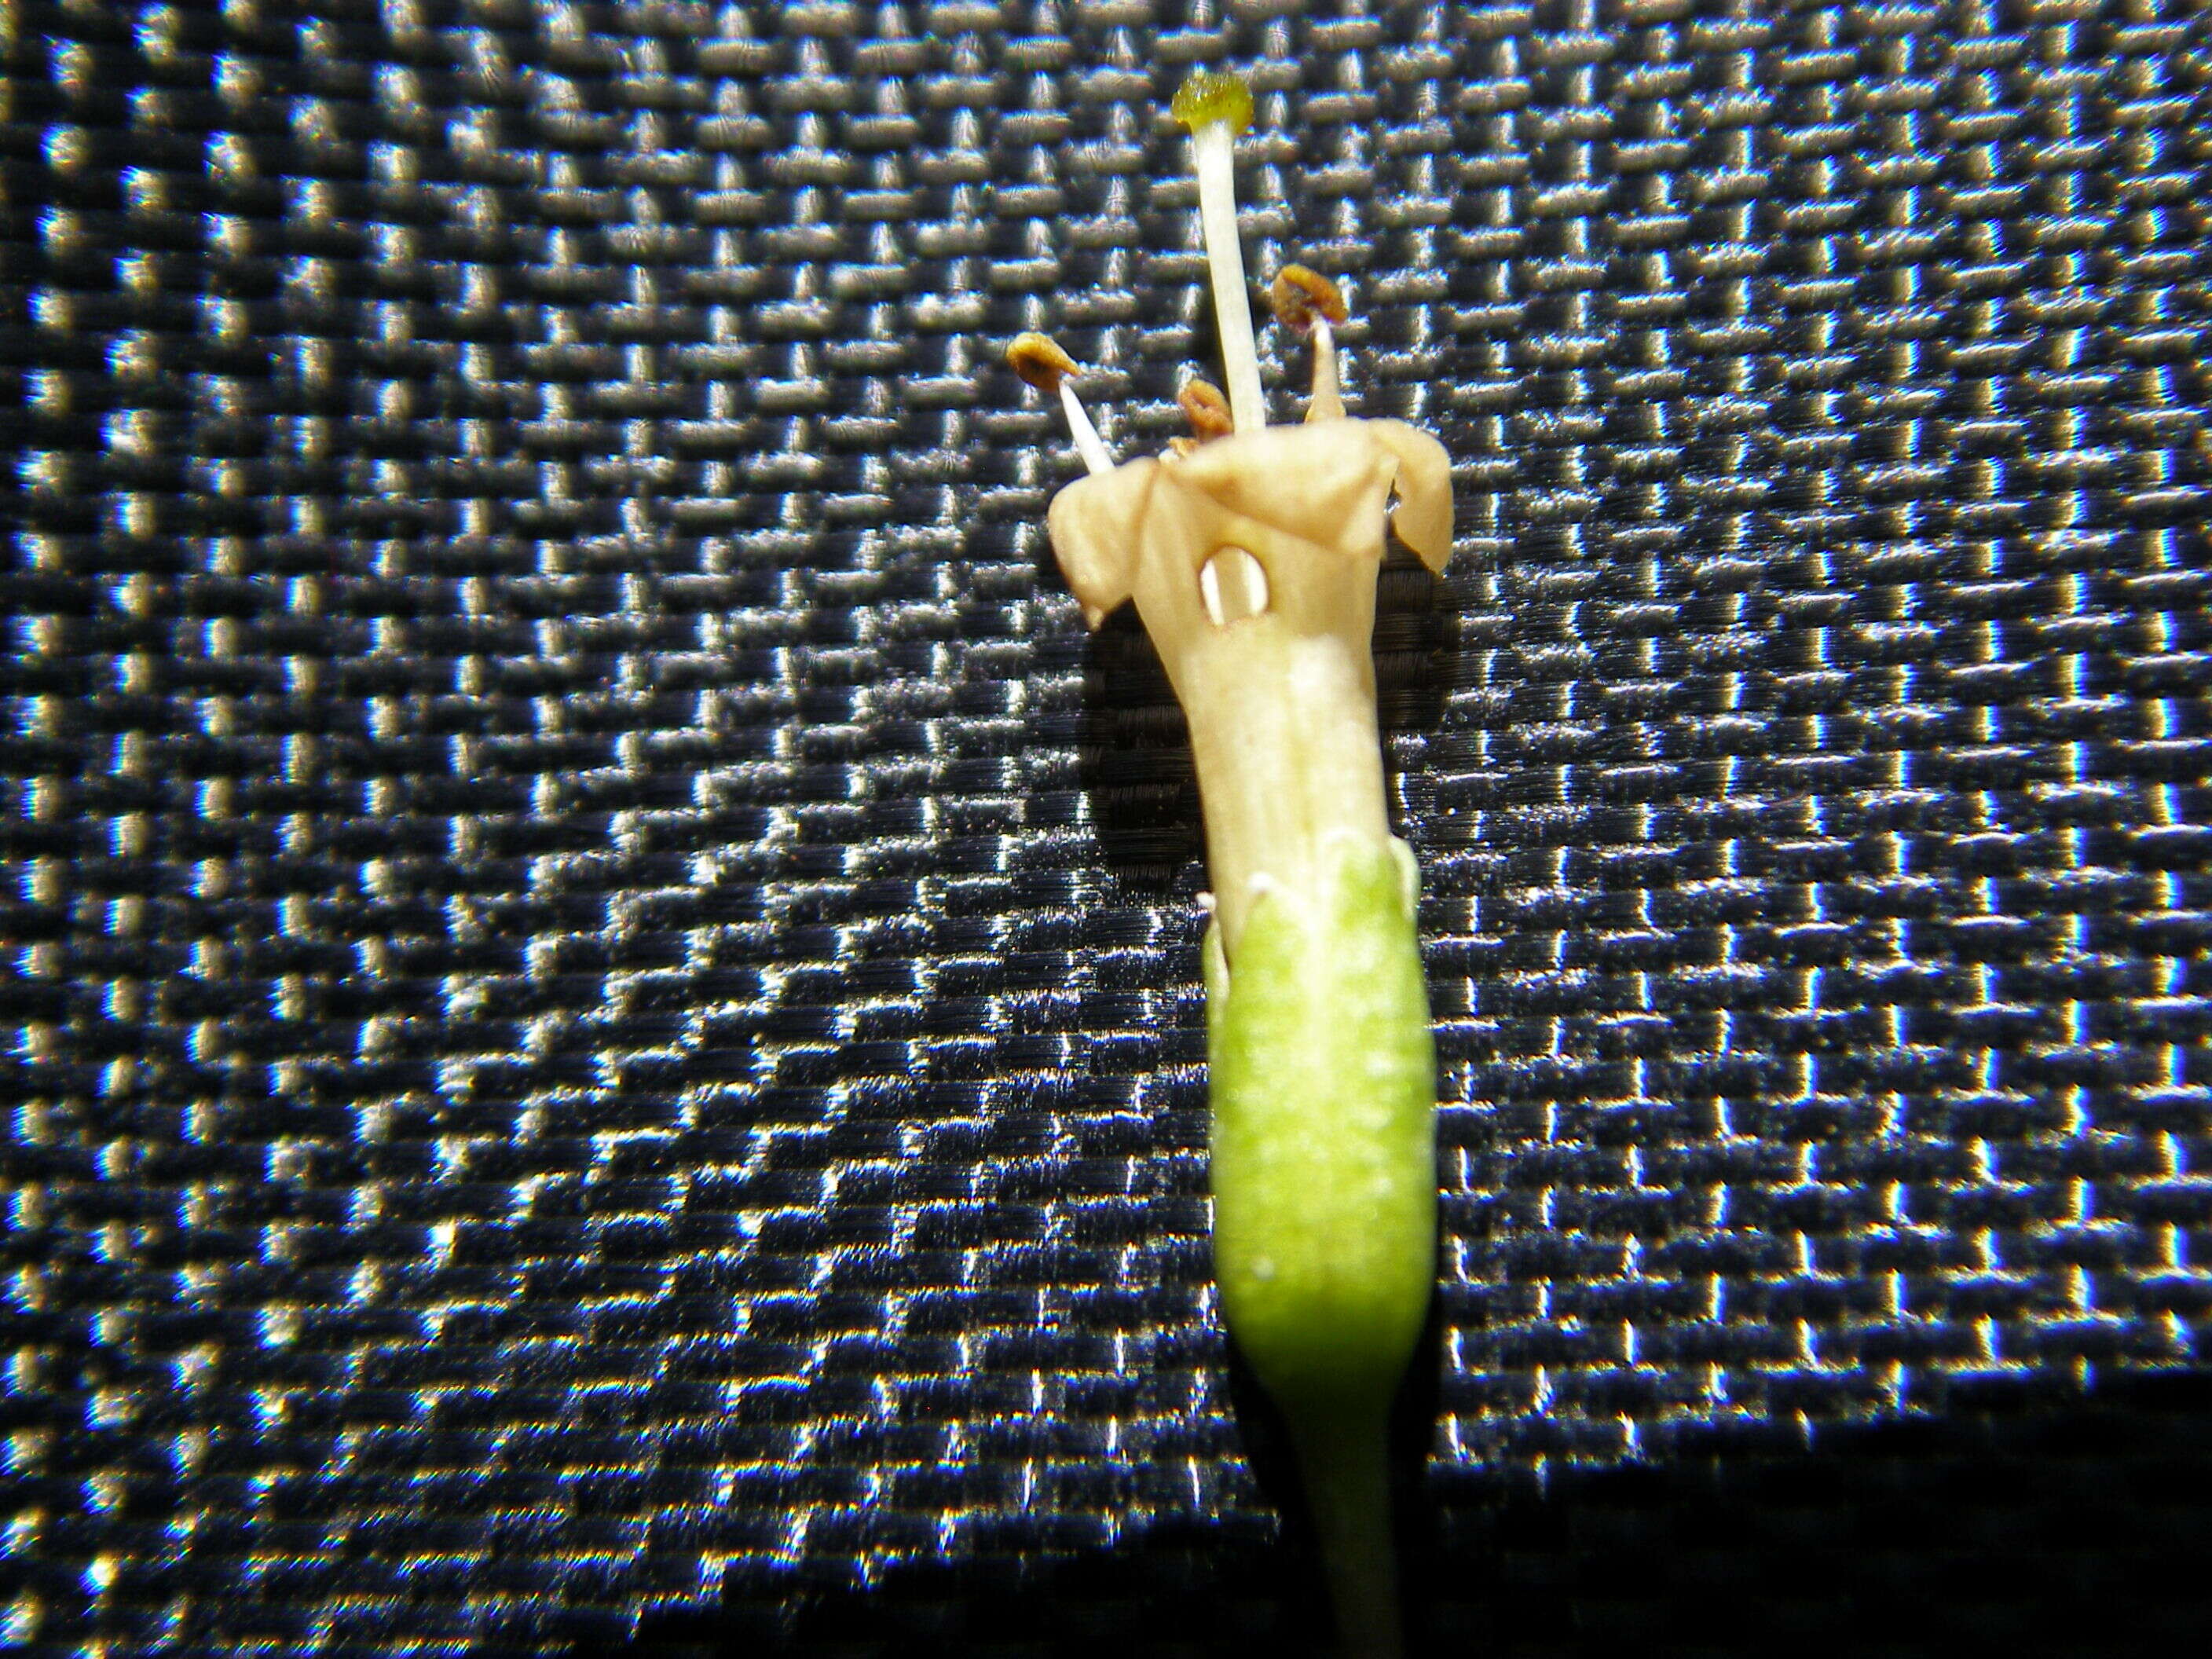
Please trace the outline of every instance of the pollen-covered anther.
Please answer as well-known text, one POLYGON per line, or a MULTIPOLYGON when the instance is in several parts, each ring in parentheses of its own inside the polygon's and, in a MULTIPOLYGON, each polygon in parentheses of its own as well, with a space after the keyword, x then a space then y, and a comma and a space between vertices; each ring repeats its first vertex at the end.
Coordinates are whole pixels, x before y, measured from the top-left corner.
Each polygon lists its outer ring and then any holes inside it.
POLYGON ((1338 419, 1344 416, 1334 329, 1348 318, 1348 310, 1340 289, 1331 279, 1304 265, 1286 264, 1270 286, 1270 302, 1277 320, 1284 326, 1309 336, 1314 349, 1312 387, 1307 417, 1309 422, 1338 419))
POLYGON ((1013 338, 1006 349, 1006 362, 1027 384, 1049 395, 1057 392, 1073 444, 1090 473, 1110 472, 1115 463, 1070 383, 1081 374, 1074 360, 1051 337, 1028 331, 1013 338))
POLYGON ((1232 415, 1227 400, 1220 390, 1206 381, 1195 379, 1184 386, 1176 398, 1178 405, 1191 426, 1193 435, 1200 444, 1230 436, 1234 429, 1232 415))
POLYGON ((1339 286, 1328 277, 1302 264, 1291 264, 1282 268, 1270 286, 1270 304, 1278 323, 1304 333, 1318 319, 1340 326, 1348 319, 1348 309, 1339 286))
POLYGON ((1041 332, 1027 331, 1017 336, 1009 344, 1005 356, 1008 365, 1026 384, 1048 393, 1057 392, 1063 379, 1079 374, 1079 366, 1056 341, 1041 332))

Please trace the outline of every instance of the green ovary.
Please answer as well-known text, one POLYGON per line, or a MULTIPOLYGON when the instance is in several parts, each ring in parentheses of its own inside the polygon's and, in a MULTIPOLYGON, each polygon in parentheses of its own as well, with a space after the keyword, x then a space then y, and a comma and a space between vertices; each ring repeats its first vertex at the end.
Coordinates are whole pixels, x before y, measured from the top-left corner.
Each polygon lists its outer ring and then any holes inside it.
POLYGON ((1389 843, 1345 834, 1321 864, 1319 892, 1264 891, 1249 912, 1224 993, 1218 958, 1210 990, 1215 1261, 1227 1324, 1261 1377, 1297 1424, 1338 1413, 1372 1416, 1383 1410, 1417 1344, 1433 1284, 1436 1218, 1433 1043, 1415 930, 1400 864, 1389 843))

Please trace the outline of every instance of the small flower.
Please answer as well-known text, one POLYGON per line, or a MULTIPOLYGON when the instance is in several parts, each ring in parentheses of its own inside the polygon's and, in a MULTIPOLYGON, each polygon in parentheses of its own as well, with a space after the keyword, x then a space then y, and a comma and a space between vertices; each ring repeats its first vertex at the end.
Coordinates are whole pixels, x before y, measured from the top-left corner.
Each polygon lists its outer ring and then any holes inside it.
POLYGON ((1340 1622, 1358 1652, 1390 1654, 1397 1644, 1382 1447, 1389 1401, 1417 1340, 1431 1291, 1436 1218, 1433 1049, 1413 918, 1418 878, 1411 849, 1390 833, 1385 807, 1371 650, 1376 576, 1389 528, 1434 572, 1450 556, 1452 507, 1449 459, 1437 440, 1404 422, 1346 416, 1334 331, 1347 313, 1335 284, 1300 265, 1285 267, 1271 290, 1277 320, 1311 340, 1314 383, 1302 424, 1267 426, 1231 189, 1233 127, 1249 121, 1250 97, 1233 78, 1200 76, 1175 101, 1190 127, 1228 392, 1194 380, 1178 398, 1193 430, 1163 455, 1115 464, 1075 392, 1079 366, 1044 336, 1020 336, 1008 360, 1033 385, 1058 397, 1090 475, 1058 493, 1048 514, 1054 553, 1091 627, 1133 598, 1187 715, 1204 808, 1212 892, 1206 941, 1216 1266, 1230 1330, 1285 1412, 1325 1547, 1340 1622))

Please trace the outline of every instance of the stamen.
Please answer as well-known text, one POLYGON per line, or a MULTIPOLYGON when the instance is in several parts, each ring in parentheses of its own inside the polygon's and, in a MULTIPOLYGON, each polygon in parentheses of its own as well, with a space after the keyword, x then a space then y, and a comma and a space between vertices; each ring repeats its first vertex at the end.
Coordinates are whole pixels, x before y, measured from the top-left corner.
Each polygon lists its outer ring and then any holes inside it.
POLYGON ((1310 422, 1342 418, 1346 413, 1341 396, 1338 356, 1332 325, 1345 321, 1349 313, 1340 289, 1330 279, 1300 264, 1285 265, 1270 288, 1271 304, 1278 321, 1287 328, 1310 334, 1314 351, 1312 389, 1307 420, 1310 422))
POLYGON ((1028 384, 1042 391, 1057 392, 1074 446, 1091 474, 1113 471, 1113 459, 1069 382, 1080 373, 1077 365, 1061 347, 1048 337, 1034 331, 1020 334, 1008 345, 1006 356, 1008 365, 1028 384))
POLYGON ((1340 325, 1348 319, 1348 308, 1338 285, 1327 276, 1295 262, 1282 268, 1270 287, 1270 305, 1278 321, 1287 327, 1302 331, 1312 325, 1317 319, 1340 325))
POLYGON ((1197 442, 1202 443, 1229 435, 1233 429, 1233 422, 1228 404, 1219 390, 1206 381, 1195 380, 1186 385, 1178 395, 1178 405, 1189 422, 1197 442))
POLYGON ((1221 353, 1235 430, 1241 433, 1265 427, 1265 409, 1237 227, 1233 182, 1233 143, 1235 134, 1250 125, 1252 109, 1249 90, 1234 76, 1200 72, 1192 77, 1176 94, 1170 108, 1190 131, 1194 167, 1199 187, 1201 223, 1220 335, 1221 353))
POLYGON ((1054 390, 1064 377, 1079 374, 1079 366, 1053 337, 1036 331, 1024 331, 1011 340, 1005 353, 1006 364, 1028 384, 1042 391, 1054 390))

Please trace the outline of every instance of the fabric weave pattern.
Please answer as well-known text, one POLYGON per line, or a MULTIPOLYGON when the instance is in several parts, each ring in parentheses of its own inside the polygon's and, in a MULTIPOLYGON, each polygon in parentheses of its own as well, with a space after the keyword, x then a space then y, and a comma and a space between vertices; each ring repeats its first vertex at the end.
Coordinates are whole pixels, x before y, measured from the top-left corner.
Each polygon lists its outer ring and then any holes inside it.
MULTIPOLYGON (((1194 64, 1236 68, 1258 94, 1240 178, 1256 280, 1297 258, 1345 284, 1352 409, 1420 422, 1454 454, 1462 537, 1451 572, 1385 571, 1376 640, 1395 810, 1426 871, 1421 922, 1443 1060, 1443 1348, 1430 1486, 1448 1509, 1494 1478, 1934 1413, 1962 1382, 2078 1388, 2135 1369, 2203 1369, 2212 1324, 2212 629, 2206 622, 2209 24, 2191 3, 1441 5, 279 3, 66 4, 6 12, 4 349, 27 408, 9 417, 6 1103, 4 1629, 62 1650, 187 1641, 285 1650, 625 1635, 656 1609, 872 1583, 898 1567, 1108 1553, 1173 1525, 1262 1541, 1277 1522, 1245 1457, 1206 1273, 1198 811, 1179 713, 1129 617, 1087 639, 1044 544, 1044 503, 1075 469, 1055 416, 996 361, 1025 326, 1066 343, 1117 454, 1160 448, 1211 337, 1192 188, 1165 99, 1194 64)), ((1296 345, 1262 330, 1272 386, 1304 372, 1296 345)))

